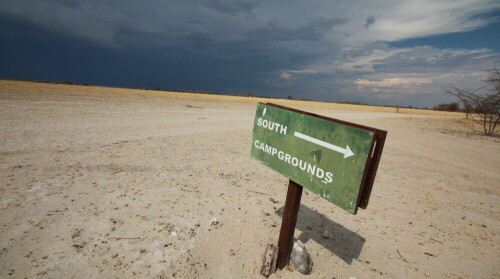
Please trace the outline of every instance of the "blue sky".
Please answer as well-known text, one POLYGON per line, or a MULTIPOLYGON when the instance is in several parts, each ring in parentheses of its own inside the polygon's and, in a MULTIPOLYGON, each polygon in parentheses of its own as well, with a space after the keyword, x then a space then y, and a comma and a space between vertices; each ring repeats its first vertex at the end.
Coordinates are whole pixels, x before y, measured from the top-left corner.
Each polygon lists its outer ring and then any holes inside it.
POLYGON ((454 100, 442 93, 451 86, 471 89, 481 86, 481 80, 486 74, 478 69, 500 68, 500 1, 494 0, 332 1, 215 0, 181 1, 148 0, 140 1, 123 0, 118 1, 0 0, 0 77, 68 81, 110 86, 214 91, 223 94, 249 94, 301 98, 325 101, 358 101, 377 104, 429 107, 454 100))

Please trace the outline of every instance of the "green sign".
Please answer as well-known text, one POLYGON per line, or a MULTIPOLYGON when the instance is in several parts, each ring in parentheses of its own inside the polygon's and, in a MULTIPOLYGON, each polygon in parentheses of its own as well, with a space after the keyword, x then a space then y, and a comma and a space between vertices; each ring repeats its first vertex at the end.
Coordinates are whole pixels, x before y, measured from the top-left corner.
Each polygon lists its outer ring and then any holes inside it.
MULTIPOLYGON (((372 161, 379 132, 384 132, 383 139, 385 139, 385 131, 315 115, 272 104, 258 104, 256 112, 253 133, 251 152, 252 157, 297 183, 344 209, 355 214, 362 199, 362 191, 366 190, 364 202, 366 206, 380 156, 372 161), (371 185, 365 187, 366 183, 371 185)), ((381 145, 377 154, 381 154, 381 145)))

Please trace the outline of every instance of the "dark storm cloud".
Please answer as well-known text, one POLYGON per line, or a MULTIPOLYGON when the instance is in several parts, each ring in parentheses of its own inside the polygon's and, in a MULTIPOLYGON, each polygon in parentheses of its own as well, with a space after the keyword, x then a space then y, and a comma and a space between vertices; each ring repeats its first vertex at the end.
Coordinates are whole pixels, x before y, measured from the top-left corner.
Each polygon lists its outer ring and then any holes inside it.
POLYGON ((336 25, 346 24, 347 19, 334 17, 332 18, 321 18, 312 20, 304 25, 293 28, 286 28, 277 26, 271 22, 267 26, 254 30, 249 33, 249 37, 257 40, 261 42, 276 41, 288 41, 292 40, 303 41, 319 41, 323 39, 324 35, 332 29, 336 25))
POLYGON ((216 11, 220 13, 233 15, 243 13, 249 13, 257 6, 260 1, 256 0, 243 0, 239 1, 229 0, 203 0, 203 5, 216 11))
POLYGON ((373 25, 375 22, 375 17, 373 16, 369 16, 366 20, 365 24, 363 25, 366 31, 371 25, 373 25))
MULTIPOLYGON (((2 13, 8 13, 19 21, 26 21, 46 29, 50 32, 50 39, 72 37, 68 42, 82 40, 96 43, 95 47, 106 46, 115 51, 112 60, 103 55, 95 59, 96 68, 102 68, 101 61, 110 60, 108 64, 116 63, 118 57, 130 62, 130 72, 122 76, 126 77, 126 84, 133 86, 142 86, 137 76, 144 78, 142 74, 132 75, 136 71, 162 71, 170 76, 154 83, 151 87, 178 88, 201 88, 227 93, 231 90, 265 91, 273 93, 273 79, 278 78, 282 69, 294 69, 305 63, 310 63, 322 56, 325 51, 331 52, 335 50, 335 46, 320 41, 335 26, 346 22, 346 18, 319 18, 294 20, 295 25, 284 22, 262 21, 248 14, 257 6, 258 1, 232 1, 212 0, 199 3, 187 1, 162 4, 158 1, 147 1, 139 5, 132 1, 123 1, 115 7, 106 3, 89 1, 87 5, 80 2, 50 1, 41 1, 35 2, 25 1, 5 6, 2 13), (243 13, 249 15, 251 19, 220 17, 209 11, 231 15, 243 13), (29 10, 29 4, 33 5, 39 11, 29 10), (285 42, 293 40, 297 45, 290 45, 285 42), (187 77, 179 77, 181 72, 187 77), (189 84, 187 76, 191 77, 189 84)), ((91 50, 83 56, 92 56, 91 50)), ((77 48, 77 42, 70 45, 77 48)), ((53 60, 62 60, 55 56, 53 60)), ((102 82, 101 78, 93 79, 102 82)), ((156 72, 150 76, 157 76, 156 72)), ((121 68, 116 71, 125 71, 121 68)))

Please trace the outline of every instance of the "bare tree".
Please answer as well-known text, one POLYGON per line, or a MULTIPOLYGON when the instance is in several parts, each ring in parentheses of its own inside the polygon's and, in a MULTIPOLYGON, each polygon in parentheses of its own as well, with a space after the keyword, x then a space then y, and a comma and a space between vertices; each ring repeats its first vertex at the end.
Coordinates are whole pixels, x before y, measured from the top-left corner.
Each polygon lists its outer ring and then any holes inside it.
POLYGON ((491 136, 495 134, 495 130, 500 118, 500 69, 486 69, 485 72, 489 73, 488 77, 482 81, 489 85, 472 90, 466 90, 453 87, 444 93, 455 96, 463 104, 467 119, 470 116, 473 120, 482 124, 485 134, 491 136), (485 90, 488 92, 482 94, 478 93, 485 90))

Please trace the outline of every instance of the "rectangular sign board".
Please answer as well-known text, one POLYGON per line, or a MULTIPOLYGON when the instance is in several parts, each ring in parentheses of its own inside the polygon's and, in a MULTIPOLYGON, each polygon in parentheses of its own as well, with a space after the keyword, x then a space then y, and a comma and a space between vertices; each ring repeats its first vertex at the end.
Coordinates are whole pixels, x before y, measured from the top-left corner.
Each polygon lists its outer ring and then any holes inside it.
POLYGON ((351 213, 356 214, 358 207, 366 208, 381 155, 387 132, 385 131, 297 110, 269 103, 265 104, 259 103, 256 112, 253 131, 251 154, 253 158, 281 174, 351 213))

